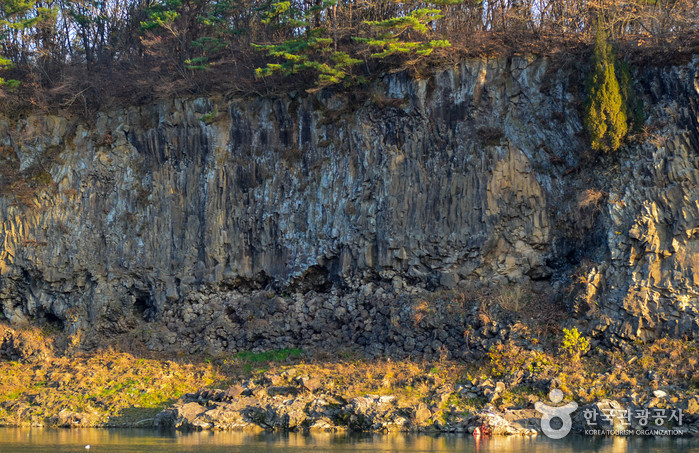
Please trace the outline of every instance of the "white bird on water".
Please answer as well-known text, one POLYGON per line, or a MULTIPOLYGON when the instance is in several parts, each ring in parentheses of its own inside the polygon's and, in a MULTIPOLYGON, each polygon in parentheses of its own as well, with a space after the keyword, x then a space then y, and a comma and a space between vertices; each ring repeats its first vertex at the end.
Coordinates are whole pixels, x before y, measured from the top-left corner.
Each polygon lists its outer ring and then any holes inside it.
POLYGON ((84 447, 84 448, 88 450, 91 448, 91 444, 90 446, 89 444, 84 447))

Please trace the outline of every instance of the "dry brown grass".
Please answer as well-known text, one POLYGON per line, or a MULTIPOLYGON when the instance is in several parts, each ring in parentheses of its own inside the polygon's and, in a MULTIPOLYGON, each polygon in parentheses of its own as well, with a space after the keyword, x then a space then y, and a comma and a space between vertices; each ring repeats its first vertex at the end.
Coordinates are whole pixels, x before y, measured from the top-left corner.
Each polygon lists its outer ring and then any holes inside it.
POLYGON ((19 329, 12 329, 0 323, 0 359, 10 359, 17 358, 27 361, 31 361, 46 360, 54 356, 54 338, 47 334, 47 330, 29 326, 19 329))
POLYGON ((72 336, 61 339, 66 351, 53 354, 48 346, 53 343, 56 333, 49 334, 39 329, 16 330, 3 327, 3 332, 11 331, 25 351, 20 361, 0 360, 0 425, 53 424, 62 422, 55 416, 60 413, 77 414, 75 426, 124 426, 142 422, 146 424, 160 411, 183 394, 205 387, 223 388, 242 378, 258 378, 264 376, 281 376, 290 383, 299 376, 310 376, 320 380, 325 389, 344 399, 370 394, 395 396, 400 404, 408 405, 431 401, 443 384, 458 382, 464 374, 465 365, 445 358, 435 362, 395 361, 388 359, 368 360, 347 352, 330 356, 304 356, 300 350, 285 350, 262 353, 241 353, 231 357, 192 363, 140 356, 109 347, 95 352, 80 352, 80 339, 72 336))
POLYGON ((345 399, 369 394, 383 396, 388 395, 395 396, 400 404, 410 405, 429 400, 440 385, 448 382, 452 383, 461 379, 466 369, 464 364, 452 361, 430 362, 419 362, 407 360, 395 361, 388 359, 360 360, 342 360, 330 362, 312 360, 294 365, 264 367, 264 373, 287 375, 290 380, 297 376, 311 376, 322 381, 325 388, 345 399))
POLYGON ((494 298, 496 303, 503 309, 511 312, 518 313, 530 305, 532 299, 531 294, 527 289, 521 285, 510 285, 501 289, 498 294, 496 294, 494 298))
MULTIPOLYGON (((54 416, 62 411, 87 415, 83 423, 87 425, 128 424, 149 418, 183 394, 222 380, 223 376, 208 364, 192 364, 174 361, 139 358, 131 354, 108 349, 89 354, 82 354, 72 349, 66 356, 54 357, 49 353, 53 338, 38 329, 28 329, 13 332, 26 358, 21 361, 0 360, 0 425, 18 425, 32 423, 55 424, 54 416)), ((3 327, 5 333, 10 329, 3 327)))
POLYGON ((520 384, 517 377, 521 370, 541 382, 556 378, 564 394, 583 404, 595 402, 605 398, 619 398, 629 392, 635 392, 647 398, 652 397, 651 389, 672 387, 677 394, 694 395, 699 387, 699 374, 696 369, 699 358, 699 348, 695 341, 665 338, 646 345, 637 344, 635 348, 626 352, 609 348, 584 357, 579 361, 562 360, 555 350, 545 348, 541 351, 533 351, 512 341, 491 347, 485 361, 472 367, 467 372, 473 376, 502 380, 512 386, 503 396, 503 401, 526 405, 526 394, 536 394, 537 390, 520 384), (655 381, 648 380, 649 372, 656 374, 660 379, 655 381))
POLYGON ((477 300, 471 297, 467 296, 465 292, 460 290, 445 290, 433 292, 413 300, 412 310, 413 312, 413 322, 416 327, 423 322, 437 322, 439 317, 444 316, 459 316, 466 312, 477 300))
POLYGON ((579 194, 578 199, 578 208, 587 208, 598 209, 601 203, 607 195, 606 193, 597 189, 588 189, 579 194))
POLYGON ((640 358, 632 365, 632 369, 638 374, 653 372, 661 374, 667 379, 672 381, 689 383, 695 386, 699 386, 699 346, 695 340, 687 340, 667 338, 663 338, 642 347, 638 355, 640 358))
MULTIPOLYGON (((651 371, 661 375, 661 386, 672 385, 684 392, 695 392, 699 385, 699 347, 696 341, 663 338, 649 344, 636 344, 625 352, 611 349, 598 350, 575 361, 562 360, 557 353, 562 337, 559 332, 550 342, 541 342, 542 350, 531 350, 536 337, 535 329, 525 321, 515 321, 511 330, 527 340, 512 340, 492 346, 485 359, 479 362, 465 363, 445 358, 435 361, 423 361, 379 359, 369 360, 348 352, 309 356, 298 350, 285 350, 262 353, 245 353, 195 364, 158 358, 145 358, 110 348, 87 354, 70 347, 66 355, 54 357, 51 346, 52 337, 40 329, 27 329, 13 333, 25 354, 23 361, 0 361, 0 424, 52 423, 56 414, 62 411, 87 415, 81 425, 126 425, 148 420, 183 394, 208 386, 223 388, 242 378, 263 377, 286 380, 289 385, 302 375, 320 380, 322 388, 341 400, 369 394, 395 396, 399 405, 404 407, 424 403, 445 408, 452 405, 461 410, 475 410, 490 404, 526 406, 531 403, 529 396, 547 392, 532 384, 557 378, 565 394, 583 404, 610 397, 617 398, 624 393, 656 385, 648 382, 647 376, 651 371), (457 393, 452 394, 446 403, 438 394, 453 391, 452 385, 474 379, 489 379, 506 381, 508 389, 497 401, 489 402, 482 398, 468 399, 457 393)), ((9 329, 1 326, 0 338, 5 338, 9 329)))
POLYGON ((425 318, 429 314, 430 310, 430 306, 426 300, 418 300, 413 308, 413 321, 415 326, 418 326, 425 318))

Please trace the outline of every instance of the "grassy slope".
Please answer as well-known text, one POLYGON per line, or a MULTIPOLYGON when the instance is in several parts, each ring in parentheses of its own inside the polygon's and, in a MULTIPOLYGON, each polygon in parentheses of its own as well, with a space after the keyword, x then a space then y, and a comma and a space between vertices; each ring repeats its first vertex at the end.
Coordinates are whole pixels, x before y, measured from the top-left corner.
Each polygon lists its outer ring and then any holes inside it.
POLYGON ((20 336, 28 354, 22 361, 0 361, 0 425, 141 426, 148 426, 153 416, 183 394, 205 387, 224 388, 242 377, 305 375, 320 379, 323 390, 347 399, 366 394, 393 395, 404 405, 437 404, 444 410, 473 412, 492 403, 497 407, 531 407, 532 398, 546 399, 546 388, 533 384, 556 378, 566 395, 580 403, 590 403, 606 397, 618 398, 633 391, 648 395, 656 388, 671 388, 669 404, 696 395, 699 384, 699 375, 696 371, 699 355, 696 342, 666 339, 625 352, 596 351, 578 360, 565 351, 550 344, 532 350, 510 343, 494 346, 485 359, 475 364, 446 359, 430 362, 366 360, 349 353, 310 357, 295 349, 262 353, 245 353, 190 363, 159 358, 140 358, 132 354, 109 349, 84 354, 69 349, 58 357, 43 349, 53 341, 36 328, 18 332, 0 326, 3 330, 20 336), (454 392, 447 400, 438 395, 446 385, 481 383, 487 379, 506 382, 508 390, 491 403, 481 396, 468 398, 464 392, 454 392), (660 374, 659 380, 648 379, 649 372, 660 374))

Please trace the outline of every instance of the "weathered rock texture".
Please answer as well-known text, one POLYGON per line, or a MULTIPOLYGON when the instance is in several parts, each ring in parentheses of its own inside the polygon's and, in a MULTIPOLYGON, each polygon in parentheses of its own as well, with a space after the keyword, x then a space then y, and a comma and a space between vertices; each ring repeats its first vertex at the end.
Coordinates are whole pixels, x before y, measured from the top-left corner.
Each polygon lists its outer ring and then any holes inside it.
POLYGON ((322 385, 315 391, 310 391, 294 382, 281 386, 272 386, 267 383, 251 380, 234 385, 227 390, 213 389, 202 389, 194 393, 185 395, 172 406, 156 415, 153 422, 156 427, 183 430, 229 430, 328 431, 387 432, 391 431, 472 432, 475 427, 488 430, 488 434, 501 435, 529 435, 538 433, 532 424, 530 429, 521 424, 522 412, 532 418, 538 415, 533 411, 509 411, 503 415, 492 410, 483 410, 474 415, 469 412, 445 409, 440 397, 444 394, 444 402, 454 391, 450 384, 435 390, 443 392, 425 399, 429 404, 402 401, 394 396, 367 395, 346 399, 322 385))
MULTIPOLYGON (((588 329, 612 338, 651 338, 663 332, 693 336, 699 332, 699 123, 699 58, 683 66, 637 70, 635 86, 646 107, 646 132, 613 156, 590 157, 577 108, 584 99, 581 66, 555 67, 544 58, 470 60, 420 81, 396 73, 374 84, 365 95, 297 94, 274 98, 172 100, 100 114, 91 126, 69 117, 43 115, 0 119, 0 142, 7 167, 28 176, 30 195, 13 192, 7 170, 3 174, 4 194, 0 200, 0 296, 3 314, 12 322, 40 318, 73 331, 87 328, 105 334, 127 331, 140 322, 162 320, 164 312, 185 314, 198 293, 267 288, 283 293, 312 290, 321 295, 332 286, 348 292, 371 280, 399 293, 406 284, 431 289, 475 284, 498 285, 536 280, 550 286, 569 308, 594 320, 588 329)), ((256 319, 254 309, 246 320, 272 323, 307 322, 323 318, 316 312, 288 320, 281 309, 277 318, 256 319)), ((229 331, 222 331, 218 347, 238 343, 229 331)), ((365 315, 358 309, 346 315, 355 321, 365 315)), ((337 307, 325 303, 338 321, 337 307)), ((253 338, 242 348, 261 345, 253 338)), ((225 315, 236 320, 235 308, 225 315)))
MULTIPOLYGON (((448 401, 474 401, 477 397, 472 391, 484 396, 494 388, 506 386, 502 381, 494 385, 487 379, 481 386, 472 382, 453 386, 432 375, 413 376, 413 380, 421 380, 426 389, 424 398, 408 400, 401 396, 385 395, 343 396, 343 387, 334 385, 332 379, 316 377, 298 376, 298 369, 290 368, 280 373, 268 371, 253 379, 241 379, 227 389, 201 389, 194 393, 185 394, 171 406, 155 416, 153 426, 183 430, 214 430, 341 431, 381 432, 394 431, 451 432, 466 433, 479 429, 481 435, 528 435, 541 433, 542 413, 534 409, 509 409, 495 398, 489 400, 495 404, 479 410, 452 405, 448 401), (301 384, 309 380, 318 381, 312 390, 301 384)), ((584 405, 572 414, 572 430, 580 434, 590 430, 616 432, 608 435, 639 435, 642 430, 663 429, 669 435, 697 436, 699 432, 699 418, 696 414, 698 397, 671 397, 665 392, 657 390, 640 397, 634 391, 632 399, 624 398, 620 401, 607 399, 584 405), (656 420, 665 421, 664 425, 658 424, 656 420)), ((551 384, 549 380, 538 381, 526 379, 532 390, 551 384)), ((536 402, 540 397, 532 394, 528 396, 536 402)))

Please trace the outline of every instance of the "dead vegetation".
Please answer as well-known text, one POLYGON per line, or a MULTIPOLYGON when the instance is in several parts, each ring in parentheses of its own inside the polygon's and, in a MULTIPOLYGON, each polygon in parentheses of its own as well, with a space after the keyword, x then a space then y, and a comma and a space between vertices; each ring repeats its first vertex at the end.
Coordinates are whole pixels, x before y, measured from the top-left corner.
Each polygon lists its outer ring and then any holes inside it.
MULTIPOLYGON (((699 389, 699 346, 695 340, 662 338, 648 344, 632 343, 621 349, 607 347, 597 341, 576 360, 566 360, 561 326, 564 314, 549 296, 527 288, 504 287, 498 291, 445 292, 418 300, 414 305, 415 323, 430 322, 437 319, 437 311, 447 309, 453 313, 475 311, 487 327, 497 322, 511 330, 508 339, 492 343, 482 358, 469 361, 451 359, 446 352, 437 360, 392 360, 388 358, 367 359, 353 350, 316 352, 294 349, 260 352, 246 352, 216 357, 182 357, 175 359, 150 355, 146 352, 125 352, 134 344, 116 344, 89 352, 80 349, 80 340, 73 337, 62 338, 58 332, 35 328, 14 329, 0 325, 0 425, 136 426, 149 424, 153 416, 185 393, 191 393, 203 387, 223 388, 246 379, 269 381, 273 385, 285 385, 305 376, 313 380, 321 391, 343 400, 366 395, 395 396, 399 404, 413 407, 421 403, 443 411, 474 412, 489 405, 501 408, 531 408, 534 401, 544 398, 553 382, 569 397, 582 404, 632 394, 651 395, 654 389, 674 389, 669 402, 687 398, 699 389), (500 380, 506 389, 487 399, 482 390, 500 380)), ((469 329, 470 335, 479 335, 475 329, 469 329)))
POLYGON ((14 329, 0 326, 0 395, 0 425, 23 425, 32 424, 57 425, 69 422, 81 426, 132 425, 149 418, 186 392, 215 383, 222 378, 209 363, 196 364, 167 360, 145 359, 109 348, 88 354, 71 348, 63 355, 55 355, 53 349, 54 338, 52 334, 38 328, 14 329))
POLYGON ((597 189, 588 189, 579 194, 578 200, 578 207, 582 209, 588 208, 594 210, 592 211, 597 211, 607 195, 603 192, 597 189))

